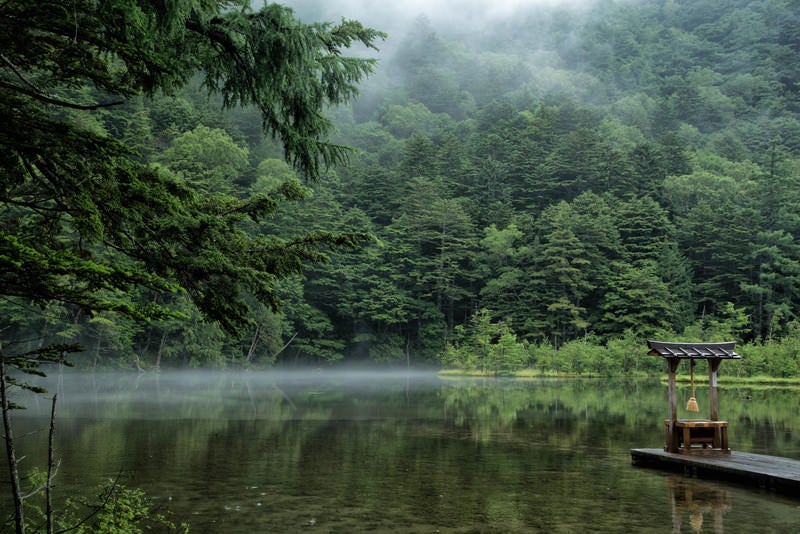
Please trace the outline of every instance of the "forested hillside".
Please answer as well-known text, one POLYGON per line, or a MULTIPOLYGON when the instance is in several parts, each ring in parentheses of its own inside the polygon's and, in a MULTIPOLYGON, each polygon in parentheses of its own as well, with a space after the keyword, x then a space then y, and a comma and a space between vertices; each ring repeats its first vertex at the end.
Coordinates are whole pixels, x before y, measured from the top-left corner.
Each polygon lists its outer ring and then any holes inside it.
MULTIPOLYGON (((43 313, 7 300, 0 302, 20 338, 82 342, 88 363, 144 366, 311 363, 341 360, 473 366, 490 345, 509 367, 533 364, 546 370, 553 351, 567 345, 599 346, 627 340, 634 347, 647 337, 719 340, 724 337, 755 345, 797 338, 800 301, 800 111, 800 6, 789 0, 610 0, 577 6, 520 8, 512 16, 492 19, 476 29, 441 25, 423 14, 380 46, 375 74, 360 85, 360 99, 328 111, 338 127, 335 142, 353 147, 348 165, 337 165, 313 180, 292 170, 278 142, 261 137, 262 115, 246 106, 223 112, 221 102, 208 98, 199 81, 175 95, 133 98, 123 106, 82 112, 102 132, 130 144, 147 160, 181 177, 200 195, 226 194, 244 198, 300 179, 312 194, 297 202, 283 202, 271 219, 236 222, 252 236, 279 236, 285 240, 322 233, 374 236, 355 250, 329 249, 329 262, 309 266, 302 275, 279 283, 280 311, 254 303, 242 338, 206 321, 187 295, 133 291, 126 296, 137 306, 156 299, 180 314, 143 323, 106 312, 87 317, 63 302, 47 302, 43 313)), ((308 22, 328 14, 305 2, 296 13, 308 22)))

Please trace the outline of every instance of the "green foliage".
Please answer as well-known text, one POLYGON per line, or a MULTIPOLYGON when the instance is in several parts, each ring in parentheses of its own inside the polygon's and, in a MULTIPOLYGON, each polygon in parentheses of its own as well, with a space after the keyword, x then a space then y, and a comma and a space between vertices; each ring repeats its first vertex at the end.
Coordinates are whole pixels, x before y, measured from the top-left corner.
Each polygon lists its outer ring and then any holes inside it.
POLYGON ((603 314, 598 323, 598 330, 602 332, 615 333, 631 330, 647 335, 655 331, 667 329, 671 326, 674 302, 668 287, 659 276, 657 263, 651 261, 634 268, 626 264, 619 264, 608 286, 600 306, 603 314))
POLYGON ((716 315, 703 315, 694 323, 685 329, 684 335, 689 337, 692 341, 699 342, 703 341, 720 342, 725 340, 738 339, 742 339, 742 334, 747 328, 749 322, 749 318, 745 310, 740 308, 736 308, 733 303, 728 302, 724 304, 716 315))
POLYGON ((479 370, 486 374, 499 375, 511 374, 523 368, 528 362, 530 357, 526 343, 519 341, 516 334, 502 322, 492 323, 488 310, 483 310, 472 317, 471 324, 467 327, 460 325, 456 328, 453 342, 448 344, 440 357, 443 364, 468 371, 479 370))
POLYGON ((207 128, 201 125, 175 138, 167 149, 159 155, 159 160, 171 170, 183 178, 196 189, 204 193, 221 192, 229 193, 233 191, 234 182, 248 166, 248 150, 237 145, 224 130, 207 128))
POLYGON ((176 525, 170 517, 170 513, 159 509, 141 488, 132 489, 111 480, 97 488, 98 493, 94 499, 75 497, 67 499, 63 513, 58 516, 57 527, 81 534, 138 534, 151 531, 189 533, 189 526, 185 523, 176 525))

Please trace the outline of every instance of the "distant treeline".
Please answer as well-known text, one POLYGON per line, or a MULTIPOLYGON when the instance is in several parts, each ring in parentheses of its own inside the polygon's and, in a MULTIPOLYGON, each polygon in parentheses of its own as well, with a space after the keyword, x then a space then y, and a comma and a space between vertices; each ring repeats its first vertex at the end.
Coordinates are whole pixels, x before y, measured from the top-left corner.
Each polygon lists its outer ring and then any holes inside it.
MULTIPOLYGON (((353 147, 348 166, 336 166, 318 181, 304 183, 314 194, 299 203, 286 203, 272 219, 243 226, 253 235, 293 237, 324 232, 370 234, 373 239, 355 250, 330 249, 329 260, 280 285, 280 311, 253 302, 252 326, 242 339, 205 320, 185 294, 132 292, 126 297, 135 307, 157 302, 176 311, 175 317, 141 323, 105 312, 89 316, 66 303, 50 303, 41 310, 2 300, 5 315, 15 317, 17 339, 80 342, 86 351, 76 359, 85 364, 134 367, 257 365, 366 360, 401 365, 434 364, 504 373, 527 367, 549 373, 612 375, 662 373, 662 361, 646 355, 645 339, 736 340, 745 358, 735 368, 743 375, 798 375, 800 290, 800 177, 800 5, 787 0, 673 0, 640 2, 610 1, 573 14, 566 6, 523 11, 475 36, 454 35, 420 18, 406 36, 393 36, 375 74, 361 86, 361 98, 349 106, 329 110, 338 125, 337 142, 353 147)), ((261 136, 261 116, 248 108, 225 112, 195 84, 175 95, 141 98, 95 113, 96 127, 124 141, 148 161, 168 169, 203 194, 253 195, 297 179, 277 143, 261 136)))

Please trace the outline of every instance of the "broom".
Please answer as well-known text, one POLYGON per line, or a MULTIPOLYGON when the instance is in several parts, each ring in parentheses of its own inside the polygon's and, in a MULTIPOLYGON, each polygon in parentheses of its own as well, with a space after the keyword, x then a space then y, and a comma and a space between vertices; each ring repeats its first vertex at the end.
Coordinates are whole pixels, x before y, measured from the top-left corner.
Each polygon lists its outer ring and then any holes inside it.
POLYGON ((699 409, 697 401, 695 397, 695 389, 693 377, 694 361, 693 359, 690 359, 690 374, 691 392, 691 396, 688 401, 685 409, 689 412, 699 412, 699 409))

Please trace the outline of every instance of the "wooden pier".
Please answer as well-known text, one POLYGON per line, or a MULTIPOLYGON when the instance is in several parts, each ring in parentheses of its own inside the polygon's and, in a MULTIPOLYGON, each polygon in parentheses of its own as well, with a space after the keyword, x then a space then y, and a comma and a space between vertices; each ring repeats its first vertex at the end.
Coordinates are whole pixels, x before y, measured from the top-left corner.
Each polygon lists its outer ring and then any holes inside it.
POLYGON ((682 472, 688 475, 726 480, 757 487, 794 497, 800 498, 800 461, 791 459, 751 453, 732 451, 726 454, 685 454, 668 452, 661 449, 631 449, 632 465, 647 467, 652 467, 682 472))

